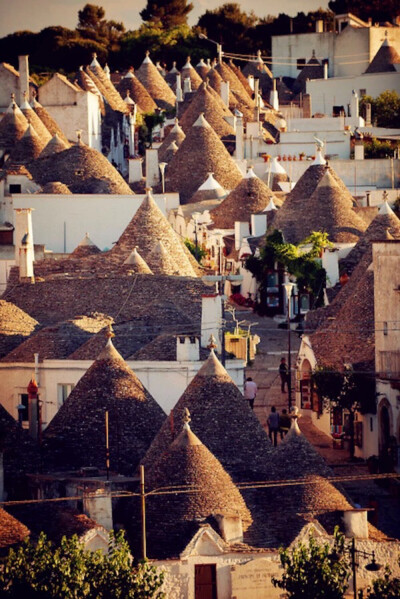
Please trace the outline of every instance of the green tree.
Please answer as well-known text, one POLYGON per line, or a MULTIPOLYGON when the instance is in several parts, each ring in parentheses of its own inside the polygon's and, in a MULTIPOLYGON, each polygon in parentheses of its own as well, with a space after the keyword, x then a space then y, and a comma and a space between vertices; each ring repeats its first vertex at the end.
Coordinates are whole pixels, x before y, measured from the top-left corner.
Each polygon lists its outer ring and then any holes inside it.
POLYGON ((241 10, 241 5, 237 3, 226 3, 221 6, 213 10, 207 10, 198 20, 197 26, 207 33, 208 37, 222 44, 225 50, 232 51, 241 51, 247 54, 255 49, 251 37, 258 20, 254 13, 248 14, 241 10))
POLYGON ((315 369, 312 375, 312 379, 320 396, 325 401, 325 408, 329 410, 338 407, 348 412, 349 418, 348 427, 349 425, 350 457, 354 457, 354 451, 355 445, 354 440, 355 432, 354 428, 355 414, 358 410, 363 413, 375 413, 376 409, 376 401, 375 382, 373 378, 369 378, 362 373, 355 372, 350 365, 342 372, 329 368, 322 367, 315 369))
POLYGON ((207 252, 202 248, 198 245, 197 245, 190 240, 185 238, 184 242, 186 246, 197 261, 201 264, 202 259, 206 256, 207 252))
POLYGON ((335 529, 333 547, 330 543, 319 544, 314 537, 310 535, 308 544, 300 543, 292 549, 280 549, 280 558, 284 571, 281 579, 272 578, 274 586, 285 590, 289 599, 303 599, 307 598, 320 599, 342 599, 348 587, 348 581, 351 572, 350 563, 344 552, 344 535, 335 529))
POLYGON ((155 24, 160 24, 163 29, 167 30, 178 26, 187 24, 188 13, 193 9, 193 3, 187 3, 187 0, 147 0, 147 6, 139 13, 143 21, 155 24))
MULTIPOLYGON (((377 579, 373 581, 372 588, 368 591, 367 595, 367 599, 398 599, 400 596, 400 577, 392 577, 392 573, 389 567, 386 565, 385 570, 383 577, 377 579)), ((400 559, 399 562, 400 565, 400 559)))
POLYGON ((400 120, 400 95, 394 90, 386 90, 380 94, 377 98, 373 98, 370 96, 364 96, 361 98, 360 107, 365 115, 365 107, 366 103, 371 103, 372 120, 376 122, 377 126, 384 127, 397 127, 400 120))
POLYGON ((12 599, 78 599, 82 598, 93 599, 160 599, 165 596, 160 591, 164 575, 145 562, 133 567, 128 545, 122 533, 110 537, 108 553, 86 551, 76 536, 68 539, 64 536, 58 547, 54 546, 42 532, 36 544, 28 540, 17 550, 10 550, 0 571, 0 589, 1 597, 12 599))

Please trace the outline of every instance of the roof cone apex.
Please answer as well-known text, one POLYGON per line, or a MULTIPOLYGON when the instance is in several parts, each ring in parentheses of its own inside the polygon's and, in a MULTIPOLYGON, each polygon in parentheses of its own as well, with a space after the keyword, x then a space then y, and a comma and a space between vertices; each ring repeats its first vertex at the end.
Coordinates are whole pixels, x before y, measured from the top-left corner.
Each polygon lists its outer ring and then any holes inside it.
POLYGON ((338 187, 338 185, 332 174, 329 170, 326 170, 326 171, 317 186, 317 188, 324 187, 338 187))
POLYGON ((229 376, 229 375, 215 354, 213 349, 212 349, 208 358, 204 363, 198 372, 196 376, 229 376))
POLYGON ((285 169, 282 165, 277 159, 277 157, 274 157, 269 165, 267 163, 266 172, 270 172, 274 174, 287 174, 285 169))
POLYGON ((383 215, 394 215, 394 213, 387 201, 383 201, 385 202, 379 207, 378 214, 383 215))
POLYGON ((142 63, 143 64, 153 64, 151 59, 149 55, 149 51, 146 51, 146 55, 142 63))
POLYGON ((244 178, 247 179, 253 178, 257 178, 257 176, 254 171, 252 166, 250 166, 244 178))
POLYGON ((109 337, 106 344, 104 348, 98 356, 97 355, 96 361, 105 360, 117 360, 122 361, 125 363, 120 353, 117 351, 112 342, 111 337, 109 337))
POLYGON ((207 121, 204 116, 204 113, 201 113, 196 121, 193 123, 193 127, 207 127, 207 128, 211 127, 209 123, 207 121))
POLYGON ((181 432, 171 445, 177 447, 183 447, 198 446, 202 445, 200 440, 192 431, 188 422, 184 422, 183 429, 181 432))
POLYGON ((322 154, 322 151, 319 149, 318 148, 315 159, 311 164, 312 165, 325 165, 326 163, 326 161, 322 154))
POLYGON ((214 177, 212 172, 210 172, 206 180, 198 189, 198 191, 204 191, 218 189, 223 189, 222 187, 214 177))
POLYGON ((100 65, 97 59, 97 56, 95 52, 93 55, 93 59, 90 65, 90 67, 100 67, 100 65))
POLYGON ((90 238, 88 233, 85 233, 85 235, 81 242, 80 241, 79 246, 95 246, 95 245, 90 238))

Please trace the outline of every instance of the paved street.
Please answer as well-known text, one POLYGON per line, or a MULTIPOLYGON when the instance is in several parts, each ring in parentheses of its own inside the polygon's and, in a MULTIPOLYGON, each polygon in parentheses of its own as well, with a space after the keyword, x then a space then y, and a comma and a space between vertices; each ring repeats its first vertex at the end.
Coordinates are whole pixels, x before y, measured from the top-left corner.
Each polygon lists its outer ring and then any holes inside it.
MULTIPOLYGON (((253 364, 246 369, 246 376, 251 376, 258 386, 258 392, 255 404, 255 412, 266 430, 266 421, 272 405, 279 411, 288 406, 288 393, 281 394, 280 379, 278 370, 281 357, 287 358, 288 336, 287 330, 278 328, 278 324, 273 318, 261 317, 253 313, 248 309, 238 308, 236 317, 252 323, 259 323, 251 327, 252 333, 258 334, 261 339, 256 357, 253 364)), ((378 527, 390 537, 400 538, 400 485, 397 481, 385 482, 364 481, 344 483, 344 488, 353 500, 363 506, 367 506, 372 496, 379 502, 378 514, 378 527)), ((355 463, 349 462, 348 451, 333 449, 331 437, 324 434, 315 427, 308 416, 302 416, 299 422, 302 432, 326 460, 337 476, 347 475, 364 475, 369 473, 366 464, 362 461, 355 463)), ((291 331, 292 366, 295 362, 300 341, 296 331, 291 331)), ((291 387, 294 389, 294 380, 291 387)))

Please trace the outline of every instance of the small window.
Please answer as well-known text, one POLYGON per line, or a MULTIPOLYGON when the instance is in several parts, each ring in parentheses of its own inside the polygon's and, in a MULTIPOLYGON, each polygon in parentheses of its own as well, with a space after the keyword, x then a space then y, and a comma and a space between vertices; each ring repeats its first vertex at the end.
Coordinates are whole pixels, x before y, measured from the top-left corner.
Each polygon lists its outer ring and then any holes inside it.
POLYGON ((370 432, 373 432, 373 419, 374 418, 370 417, 370 432))
POLYGON ((359 93, 360 98, 363 98, 361 97, 366 96, 366 89, 364 88, 365 89, 361 89, 360 88, 359 93))
POLYGON ((388 334, 388 324, 387 322, 383 322, 383 332, 384 336, 387 336, 388 334))
POLYGON ((73 384, 58 384, 58 409, 64 404, 69 395, 73 389, 75 385, 73 384))
POLYGON ((299 70, 303 69, 306 64, 306 59, 304 58, 299 58, 301 59, 297 59, 297 70, 299 70))
POLYGON ((29 418, 28 403, 28 396, 27 392, 19 395, 19 406, 22 406, 18 408, 19 416, 20 421, 24 422, 28 422, 29 418))
POLYGON ((21 193, 21 184, 10 184, 9 187, 9 193, 12 194, 17 194, 21 193))

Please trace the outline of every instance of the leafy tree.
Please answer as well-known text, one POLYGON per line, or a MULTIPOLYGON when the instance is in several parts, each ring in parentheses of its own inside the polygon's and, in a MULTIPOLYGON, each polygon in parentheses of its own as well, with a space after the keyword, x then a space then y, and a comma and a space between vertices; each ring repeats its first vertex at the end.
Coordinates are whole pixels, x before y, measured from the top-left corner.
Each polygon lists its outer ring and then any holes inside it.
POLYGON ((105 19, 105 10, 100 6, 95 5, 91 4, 86 4, 83 9, 78 11, 78 24, 77 29, 87 32, 87 31, 92 30, 95 34, 101 29, 104 23, 105 19))
POLYGON ((260 283, 261 296, 266 290, 267 274, 275 268, 277 262, 292 275, 296 277, 297 285, 300 293, 310 293, 313 297, 315 306, 321 305, 323 301, 323 292, 326 282, 326 273, 319 260, 321 252, 324 248, 332 246, 326 233, 314 232, 298 245, 283 242, 282 232, 276 230, 267 235, 265 245, 261 249, 259 258, 252 256, 246 261, 246 267, 256 278, 260 283), (304 251, 304 246, 311 245, 309 251, 304 251))
POLYGON ((371 378, 367 378, 364 374, 356 372, 349 366, 342 372, 329 368, 320 367, 314 370, 312 377, 314 383, 320 396, 325 402, 325 407, 329 410, 338 407, 347 411, 349 416, 350 457, 354 457, 354 430, 355 414, 358 410, 363 413, 374 413, 376 409, 375 381, 371 378))
POLYGON ((310 535, 308 544, 300 543, 292 549, 280 549, 280 558, 284 571, 281 579, 272 578, 274 586, 285 590, 289 599, 304 599, 310 597, 314 599, 342 599, 348 587, 348 581, 351 571, 350 563, 344 552, 344 536, 336 528, 334 534, 334 543, 332 547, 329 543, 319 544, 314 537, 310 535))
POLYGON ((161 599, 165 595, 159 591, 163 581, 163 574, 145 562, 134 568, 128 545, 122 533, 111 535, 108 553, 85 551, 77 536, 68 539, 64 536, 58 547, 54 546, 42 532, 36 544, 28 540, 17 550, 10 550, 0 571, 0 589, 1 597, 12 599, 73 599, 83 598, 92 599, 161 599))
POLYGON ((375 580, 374 580, 372 584, 372 588, 368 591, 367 595, 367 599, 398 599, 400 596, 400 577, 392 577, 392 573, 389 567, 386 565, 384 576, 375 580))
POLYGON ((185 238, 184 242, 186 246, 198 262, 201 263, 202 259, 206 256, 207 252, 202 248, 198 245, 197 245, 190 240, 185 238))
POLYGON ((251 38, 254 28, 258 21, 254 13, 248 14, 241 10, 240 4, 236 3, 226 3, 221 6, 213 10, 207 10, 198 20, 197 26, 207 33, 208 37, 222 44, 226 50, 233 51, 242 51, 247 54, 255 48, 251 38))
POLYGON ((360 104, 361 110, 364 111, 366 103, 371 103, 372 120, 376 122, 377 126, 384 127, 397 127, 400 120, 400 96, 395 90, 387 90, 383 92, 375 99, 370 96, 362 96, 360 104))
POLYGON ((189 12, 194 8, 192 3, 187 4, 187 0, 147 0, 147 6, 139 13, 143 20, 143 21, 155 24, 160 24, 162 28, 167 30, 182 25, 187 24, 187 19, 189 12))
POLYGON ((351 13, 366 21, 370 18, 375 22, 379 22, 390 21, 400 13, 398 1, 396 0, 371 0, 368 2, 364 2, 364 0, 330 0, 328 4, 329 8, 336 14, 351 13))

